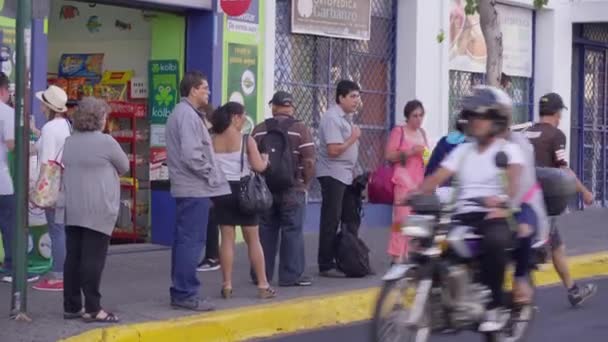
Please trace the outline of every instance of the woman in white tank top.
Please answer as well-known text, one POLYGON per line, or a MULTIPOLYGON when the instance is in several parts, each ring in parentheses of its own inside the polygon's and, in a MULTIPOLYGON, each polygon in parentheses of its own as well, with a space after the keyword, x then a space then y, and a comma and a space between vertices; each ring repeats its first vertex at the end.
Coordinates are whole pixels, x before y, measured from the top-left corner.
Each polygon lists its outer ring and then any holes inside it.
POLYGON ((221 291, 222 297, 227 299, 232 296, 232 273, 234 257, 235 235, 235 226, 241 226, 244 238, 249 250, 248 254, 257 278, 258 296, 263 299, 275 298, 276 293, 267 281, 263 251, 259 237, 258 223, 259 219, 258 215, 245 213, 239 208, 237 196, 241 178, 249 174, 252 170, 256 172, 263 172, 268 166, 268 156, 259 153, 257 145, 253 138, 249 136, 243 137, 241 132, 244 125, 247 121, 244 108, 241 104, 230 102, 214 111, 211 119, 213 130, 213 145, 217 162, 230 184, 232 192, 231 194, 213 198, 215 219, 220 227, 221 236, 220 255, 220 261, 223 278, 223 283, 221 291))

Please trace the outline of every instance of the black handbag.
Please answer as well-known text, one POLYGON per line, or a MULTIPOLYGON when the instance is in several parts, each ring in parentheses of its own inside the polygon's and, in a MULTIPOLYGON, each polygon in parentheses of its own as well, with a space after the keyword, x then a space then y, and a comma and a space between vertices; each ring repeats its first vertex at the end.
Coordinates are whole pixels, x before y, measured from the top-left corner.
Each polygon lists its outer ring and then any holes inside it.
MULTIPOLYGON (((238 198, 239 207, 244 213, 252 214, 261 213, 271 208, 273 201, 272 195, 263 176, 252 171, 249 175, 241 176, 238 198)), ((241 152, 241 174, 243 173, 244 169, 245 156, 247 151, 248 134, 243 136, 241 152)))

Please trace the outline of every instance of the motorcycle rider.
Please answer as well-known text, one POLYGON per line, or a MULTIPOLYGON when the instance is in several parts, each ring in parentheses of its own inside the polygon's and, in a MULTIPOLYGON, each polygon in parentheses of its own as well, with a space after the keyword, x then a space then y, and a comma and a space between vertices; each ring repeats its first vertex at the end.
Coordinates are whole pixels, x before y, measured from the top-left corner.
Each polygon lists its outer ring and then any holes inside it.
POLYGON ((512 112, 512 103, 508 95, 503 91, 494 87, 482 86, 474 88, 472 95, 465 98, 462 103, 462 116, 468 121, 467 130, 473 141, 461 144, 455 148, 441 164, 440 168, 423 182, 420 190, 424 193, 430 194, 440 185, 455 175, 457 183, 456 212, 455 218, 464 224, 477 228, 477 233, 482 236, 480 266, 481 280, 493 293, 484 320, 479 327, 479 332, 491 332, 501 330, 508 318, 503 306, 503 286, 505 271, 509 258, 507 250, 512 241, 512 233, 507 219, 509 212, 504 208, 514 205, 519 191, 519 180, 525 160, 522 152, 519 146, 502 138, 509 130, 512 112), (507 157, 507 169, 503 170, 496 165, 496 155, 502 151, 507 157), (483 199, 483 203, 477 203, 479 198, 483 199), (506 185, 502 174, 506 174, 506 185))

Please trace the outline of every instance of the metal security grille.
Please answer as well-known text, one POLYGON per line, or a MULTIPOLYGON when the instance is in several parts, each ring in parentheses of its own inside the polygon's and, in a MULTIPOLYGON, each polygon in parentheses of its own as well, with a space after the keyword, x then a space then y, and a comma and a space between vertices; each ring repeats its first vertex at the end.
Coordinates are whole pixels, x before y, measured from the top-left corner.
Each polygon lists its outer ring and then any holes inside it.
MULTIPOLYGON (((359 171, 373 170, 382 161, 387 129, 391 126, 391 118, 395 105, 394 86, 396 19, 396 0, 372 0, 371 40, 363 41, 329 38, 310 35, 291 34, 291 0, 278 0, 276 14, 275 89, 292 92, 297 106, 296 115, 311 128, 314 138, 318 142, 318 128, 321 116, 335 100, 335 84, 342 79, 349 79, 359 83, 362 89, 363 108, 358 114, 355 120, 362 129, 359 157, 359 171)), ((310 190, 310 200, 320 200, 320 188, 315 180, 310 190)))
POLYGON ((578 29, 579 36, 577 40, 580 44, 576 46, 574 58, 579 70, 575 70, 575 80, 576 84, 573 98, 575 102, 575 109, 578 115, 573 115, 573 141, 577 142, 577 172, 583 183, 595 194, 597 203, 605 207, 608 205, 606 160, 608 151, 607 145, 608 141, 607 102, 608 98, 607 85, 608 24, 586 24, 578 29))
MULTIPOLYGON (((485 83, 485 75, 480 73, 474 73, 462 71, 452 70, 449 76, 450 91, 449 96, 449 111, 450 128, 454 127, 454 122, 460 109, 460 104, 463 97, 471 94, 472 88, 485 83)), ((506 90, 513 100, 513 123, 521 123, 529 121, 533 118, 533 114, 534 106, 532 97, 533 85, 533 79, 522 77, 511 77, 512 84, 510 88, 506 90)))

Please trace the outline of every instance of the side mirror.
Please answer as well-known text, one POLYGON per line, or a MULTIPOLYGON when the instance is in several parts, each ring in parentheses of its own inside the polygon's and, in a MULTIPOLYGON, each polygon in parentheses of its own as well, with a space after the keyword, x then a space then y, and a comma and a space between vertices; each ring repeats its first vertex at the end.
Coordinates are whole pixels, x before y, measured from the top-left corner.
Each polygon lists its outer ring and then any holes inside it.
POLYGON ((500 169, 506 169, 508 165, 508 158, 507 154, 503 151, 501 151, 497 153, 495 157, 495 165, 500 169))

